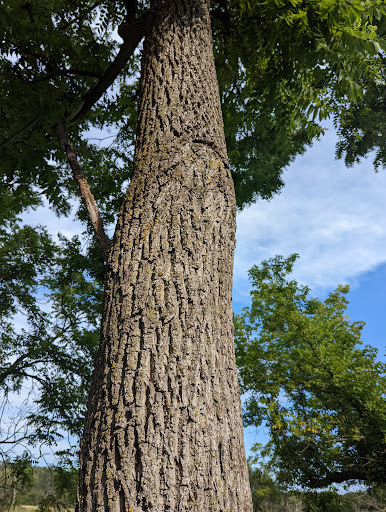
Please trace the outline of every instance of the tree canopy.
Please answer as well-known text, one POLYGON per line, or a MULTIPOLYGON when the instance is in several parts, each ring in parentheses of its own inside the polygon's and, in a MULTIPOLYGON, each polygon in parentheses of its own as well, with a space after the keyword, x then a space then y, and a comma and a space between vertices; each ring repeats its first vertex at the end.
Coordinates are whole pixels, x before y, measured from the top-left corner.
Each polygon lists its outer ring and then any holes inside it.
MULTIPOLYGON (((0 151, 1 171, 4 192, 11 191, 14 204, 24 205, 26 200, 37 205, 44 196, 58 213, 69 213, 69 198, 76 196, 76 186, 69 177, 58 135, 58 120, 64 117, 71 140, 78 150, 81 163, 92 187, 102 215, 109 219, 120 203, 123 183, 129 178, 134 140, 138 83, 139 55, 133 51, 144 33, 149 2, 100 1, 92 3, 86 0, 74 3, 70 0, 17 0, 0 5, 1 58, 0 65, 2 107, 0 151), (112 130, 108 148, 101 148, 89 137, 91 128, 112 130), (117 27, 125 42, 118 44, 117 27)), ((216 1, 212 7, 214 45, 228 149, 239 206, 247 205, 259 197, 268 198, 283 186, 280 176, 284 167, 323 130, 316 122, 332 114, 337 107, 336 99, 347 95, 354 100, 362 95, 363 89, 360 79, 366 70, 371 83, 379 76, 378 52, 385 49, 385 9, 382 0, 339 2, 335 0, 271 0, 266 2, 256 1, 216 1)))
POLYGON ((349 101, 345 102, 336 121, 339 139, 337 146, 337 158, 343 158, 347 166, 352 166, 371 153, 374 153, 373 160, 374 168, 378 170, 386 167, 386 148, 385 144, 386 138, 385 128, 386 114, 386 75, 385 58, 383 54, 380 54, 379 58, 381 62, 380 71, 381 74, 378 80, 374 81, 366 73, 360 78, 360 82, 363 87, 364 93, 362 97, 355 102, 349 101))
POLYGON ((346 313, 348 286, 340 286, 323 301, 310 296, 310 289, 286 277, 291 273, 297 255, 287 258, 277 257, 254 266, 249 273, 253 287, 251 294, 252 305, 235 318, 236 353, 242 392, 246 393, 244 420, 247 425, 261 425, 264 421, 269 428, 270 439, 264 451, 269 457, 278 480, 293 486, 308 488, 322 488, 338 482, 361 481, 370 484, 385 483, 386 426, 386 364, 378 359, 377 350, 367 345, 362 347, 361 334, 364 322, 351 321, 346 313))
POLYGON ((18 226, 15 221, 0 231, 1 284, 0 289, 1 315, 0 320, 1 349, 0 354, 0 380, 3 415, 8 403, 12 403, 15 393, 21 393, 25 400, 18 414, 6 421, 2 416, 0 438, 3 448, 0 454, 8 459, 12 453, 12 448, 25 443, 54 445, 57 439, 65 434, 79 436, 82 430, 86 396, 89 386, 93 363, 98 343, 102 294, 102 280, 93 267, 94 262, 101 259, 99 252, 92 254, 92 244, 89 252, 90 256, 81 254, 80 241, 76 238, 69 240, 62 237, 60 247, 42 227, 18 226), (23 386, 28 380, 30 389, 27 395, 23 386))

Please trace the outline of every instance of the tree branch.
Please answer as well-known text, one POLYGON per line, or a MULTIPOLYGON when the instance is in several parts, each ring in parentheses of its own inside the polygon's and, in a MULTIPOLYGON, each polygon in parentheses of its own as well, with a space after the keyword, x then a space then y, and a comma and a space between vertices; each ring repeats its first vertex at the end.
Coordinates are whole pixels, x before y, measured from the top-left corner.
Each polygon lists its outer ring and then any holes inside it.
POLYGON ((118 33, 124 41, 115 59, 110 65, 102 77, 93 88, 88 91, 84 96, 77 109, 70 117, 71 121, 77 120, 87 113, 114 81, 126 64, 128 60, 133 53, 146 32, 148 19, 148 13, 146 13, 137 20, 132 23, 122 23, 118 29, 118 33))
POLYGON ((138 4, 137 0, 126 0, 126 19, 127 23, 131 23, 135 21, 137 13, 138 4))
MULTIPOLYGON (((93 88, 90 89, 83 97, 73 114, 68 117, 71 122, 80 119, 89 111, 118 76, 135 50, 141 40, 145 35, 147 29, 149 18, 149 13, 145 13, 139 19, 129 23, 123 23, 118 27, 118 32, 124 41, 117 55, 106 71, 93 88)), ((24 133, 32 129, 40 118, 39 114, 33 121, 0 143, 0 148, 12 142, 24 133)), ((79 74, 90 76, 94 73, 84 71, 75 70, 79 74)), ((56 74, 62 74, 62 72, 56 72, 56 74)), ((46 75, 43 79, 48 79, 46 75)), ((69 70, 65 73, 71 73, 69 70)), ((35 81, 40 81, 39 78, 35 81)), ((40 59, 42 57, 36 56, 40 59)))
POLYGON ((69 143, 63 119, 61 117, 58 123, 59 135, 61 144, 66 153, 68 162, 71 168, 74 177, 78 183, 82 201, 86 209, 94 230, 99 246, 106 262, 110 247, 110 242, 104 230, 103 223, 96 205, 94 196, 91 192, 88 184, 77 158, 77 154, 73 146, 69 143))
MULTIPOLYGON (((368 477, 363 471, 353 469, 349 469, 345 471, 334 471, 329 473, 324 477, 320 478, 316 478, 310 481, 310 486, 314 488, 322 488, 326 487, 335 483, 342 483, 351 480, 368 481, 368 477)), ((384 479, 380 479, 383 481, 378 481, 378 483, 384 483, 386 480, 386 474, 384 479)))
POLYGON ((61 76, 76 75, 89 77, 100 78, 102 73, 98 72, 94 72, 85 70, 75 69, 69 69, 59 70, 60 69, 53 71, 44 75, 29 80, 29 83, 36 83, 48 80, 56 76, 61 76))
POLYGON ((9 366, 9 368, 0 373, 0 385, 4 382, 7 377, 16 373, 19 371, 19 365, 26 359, 30 357, 30 353, 28 351, 27 353, 20 356, 9 366))

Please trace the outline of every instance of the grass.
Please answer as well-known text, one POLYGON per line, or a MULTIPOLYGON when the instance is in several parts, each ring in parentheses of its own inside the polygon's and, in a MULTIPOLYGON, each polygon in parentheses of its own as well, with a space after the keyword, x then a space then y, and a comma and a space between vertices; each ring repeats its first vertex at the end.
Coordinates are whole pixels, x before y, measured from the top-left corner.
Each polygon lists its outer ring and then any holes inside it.
MULTIPOLYGON (((28 505, 20 505, 15 507, 14 512, 30 512, 37 511, 39 507, 38 506, 28 505)), ((74 512, 74 509, 65 509, 73 512, 74 512)))

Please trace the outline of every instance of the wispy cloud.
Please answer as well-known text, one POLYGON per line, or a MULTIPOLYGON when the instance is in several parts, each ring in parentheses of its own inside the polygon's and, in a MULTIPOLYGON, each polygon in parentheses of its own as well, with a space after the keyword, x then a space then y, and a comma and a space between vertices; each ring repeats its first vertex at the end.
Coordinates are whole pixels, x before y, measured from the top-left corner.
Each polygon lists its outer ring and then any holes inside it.
POLYGON ((386 225, 384 217, 384 209, 386 190, 386 172, 374 173, 370 160, 348 170, 341 161, 336 161, 334 156, 336 137, 332 128, 325 136, 287 169, 284 175, 285 187, 282 193, 269 202, 261 201, 238 214, 237 243, 235 265, 234 290, 235 302, 246 303, 250 289, 247 274, 248 269, 254 264, 278 254, 285 256, 295 252, 301 256, 297 263, 294 277, 320 293, 335 287, 340 283, 355 283, 359 275, 374 269, 386 261, 386 225))
POLYGON ((21 216, 24 223, 33 226, 42 225, 57 241, 58 233, 60 233, 68 238, 72 238, 75 234, 81 236, 84 230, 84 227, 81 222, 75 219, 73 213, 77 206, 76 201, 73 202, 72 214, 67 217, 61 216, 62 217, 57 217, 53 210, 49 208, 48 203, 35 209, 29 209, 26 213, 21 216))

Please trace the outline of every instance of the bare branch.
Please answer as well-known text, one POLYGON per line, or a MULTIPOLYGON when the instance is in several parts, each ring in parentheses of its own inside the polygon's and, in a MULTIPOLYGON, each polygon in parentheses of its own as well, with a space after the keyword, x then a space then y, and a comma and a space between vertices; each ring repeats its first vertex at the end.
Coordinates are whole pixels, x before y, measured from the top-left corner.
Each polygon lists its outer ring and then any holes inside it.
POLYGON ((73 146, 69 142, 65 128, 64 121, 61 117, 58 123, 60 142, 67 155, 67 160, 71 168, 74 177, 78 183, 82 201, 86 209, 97 239, 100 248, 105 260, 107 260, 110 247, 110 242, 104 230, 104 226, 92 193, 77 158, 77 154, 73 146))
POLYGON ((76 111, 70 118, 71 121, 77 120, 87 113, 114 81, 122 70, 133 53, 146 32, 148 20, 148 12, 132 23, 124 23, 119 27, 118 32, 124 41, 115 59, 110 65, 103 76, 94 87, 87 92, 83 98, 76 111))

